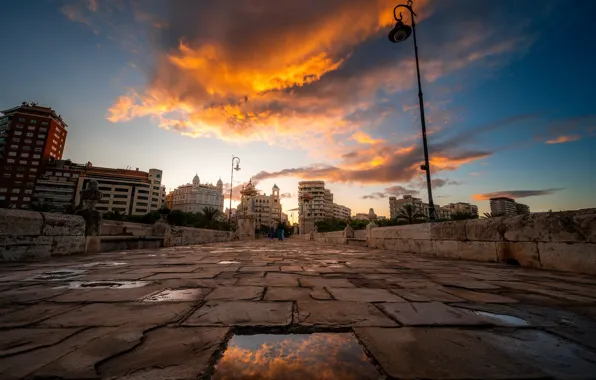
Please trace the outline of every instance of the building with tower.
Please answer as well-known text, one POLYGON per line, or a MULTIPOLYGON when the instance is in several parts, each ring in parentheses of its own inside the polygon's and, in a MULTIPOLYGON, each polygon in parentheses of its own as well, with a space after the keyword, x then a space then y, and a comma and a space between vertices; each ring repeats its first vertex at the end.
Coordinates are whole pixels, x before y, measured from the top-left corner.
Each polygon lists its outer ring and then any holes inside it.
POLYGON ((280 201, 280 189, 276 184, 272 188, 272 192, 270 195, 260 194, 251 181, 241 190, 241 202, 237 209, 237 215, 239 216, 254 215, 255 222, 257 228, 264 226, 268 227, 275 226, 281 222, 283 218, 282 207, 280 201))
POLYGON ((209 183, 201 184, 198 174, 196 174, 191 183, 180 186, 174 190, 172 198, 172 210, 179 210, 185 212, 199 212, 207 207, 211 207, 223 212, 224 203, 223 184, 220 178, 215 186, 209 183))
POLYGON ((0 202, 6 203, 16 208, 27 208, 33 197, 36 180, 39 174, 44 172, 47 163, 62 159, 67 133, 67 125, 57 113, 49 107, 43 107, 36 104, 24 102, 19 106, 2 111, 0 118, 0 202))

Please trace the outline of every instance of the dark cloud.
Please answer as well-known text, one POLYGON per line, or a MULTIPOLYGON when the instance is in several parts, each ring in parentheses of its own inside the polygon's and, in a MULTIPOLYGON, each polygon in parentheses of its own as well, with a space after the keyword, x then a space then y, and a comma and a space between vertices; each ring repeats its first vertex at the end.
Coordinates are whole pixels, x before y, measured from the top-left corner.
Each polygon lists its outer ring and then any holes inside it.
POLYGON ((369 195, 362 196, 362 199, 382 199, 391 196, 400 197, 404 195, 415 195, 419 193, 419 191, 415 189, 409 189, 400 185, 396 185, 385 188, 384 192, 376 192, 369 195))
POLYGON ((552 189, 536 190, 515 190, 499 191, 480 194, 476 194, 472 197, 477 200, 488 200, 495 197, 506 197, 515 199, 528 197, 535 196, 550 195, 558 191, 565 190, 562 188, 550 188, 552 189))
POLYGON ((545 131, 535 136, 536 140, 550 144, 557 144, 570 142, 593 136, 593 132, 596 127, 596 115, 583 115, 585 116, 558 119, 548 124, 545 131))

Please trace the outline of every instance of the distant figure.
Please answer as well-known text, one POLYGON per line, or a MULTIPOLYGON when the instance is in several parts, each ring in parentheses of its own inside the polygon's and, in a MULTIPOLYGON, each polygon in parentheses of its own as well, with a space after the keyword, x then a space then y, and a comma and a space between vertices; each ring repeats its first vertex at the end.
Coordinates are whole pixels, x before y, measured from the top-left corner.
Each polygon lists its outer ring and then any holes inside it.
POLYGON ((269 231, 269 237, 272 242, 275 236, 275 231, 273 225, 271 225, 269 231))
POLYGON ((277 234, 278 240, 282 241, 284 237, 284 232, 285 232, 282 224, 280 223, 277 228, 277 234))

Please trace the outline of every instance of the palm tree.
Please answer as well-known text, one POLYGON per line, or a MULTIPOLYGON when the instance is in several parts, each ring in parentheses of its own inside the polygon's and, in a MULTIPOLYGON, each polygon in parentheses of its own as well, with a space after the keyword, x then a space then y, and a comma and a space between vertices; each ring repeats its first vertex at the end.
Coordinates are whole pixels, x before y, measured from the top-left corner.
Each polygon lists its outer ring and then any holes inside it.
POLYGON ((202 212, 203 215, 206 221, 207 220, 209 222, 216 220, 216 219, 220 212, 219 210, 213 207, 205 207, 202 212))
POLYGON ((504 215, 499 213, 495 213, 489 212, 491 213, 484 213, 483 216, 485 218, 493 218, 502 216, 504 215))
POLYGON ((414 205, 410 204, 406 204, 401 207, 398 213, 396 219, 401 219, 406 220, 408 224, 412 224, 416 222, 416 221, 420 221, 426 219, 426 216, 418 211, 418 210, 414 205))

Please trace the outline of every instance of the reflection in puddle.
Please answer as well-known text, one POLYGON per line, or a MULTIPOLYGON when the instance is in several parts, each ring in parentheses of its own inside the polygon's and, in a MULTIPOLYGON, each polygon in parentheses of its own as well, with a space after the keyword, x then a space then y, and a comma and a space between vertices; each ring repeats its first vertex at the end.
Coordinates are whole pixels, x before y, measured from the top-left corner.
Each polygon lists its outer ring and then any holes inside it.
POLYGON ((494 319, 504 323, 511 326, 528 326, 529 324, 527 321, 521 318, 513 316, 501 314, 496 314, 488 312, 482 311, 474 311, 475 314, 492 319, 494 319))
POLYGON ((142 299, 143 302, 182 302, 186 301, 186 302, 199 300, 203 293, 203 289, 181 289, 177 290, 165 290, 155 294, 150 295, 142 299))
POLYGON ((57 281, 61 280, 68 279, 79 276, 85 272, 85 270, 69 269, 65 269, 61 270, 57 270, 45 272, 39 274, 31 278, 26 279, 32 281, 38 280, 57 281))
POLYGON ((261 379, 278 379, 291 380, 306 379, 345 380, 368 379, 378 379, 383 377, 376 368, 369 360, 353 334, 349 333, 316 333, 306 334, 273 335, 269 334, 247 335, 235 335, 230 341, 221 359, 216 365, 213 379, 220 380, 261 379))
POLYGON ((240 264, 240 262, 238 261, 232 261, 224 260, 217 263, 220 264, 240 264))
POLYGON ((92 263, 88 263, 81 266, 86 267, 105 266, 116 266, 127 265, 127 263, 123 262, 90 262, 92 263))
POLYGON ((70 282, 67 286, 58 288, 77 289, 107 289, 105 288, 114 289, 129 289, 142 287, 151 283, 147 281, 87 281, 85 282, 70 282))

